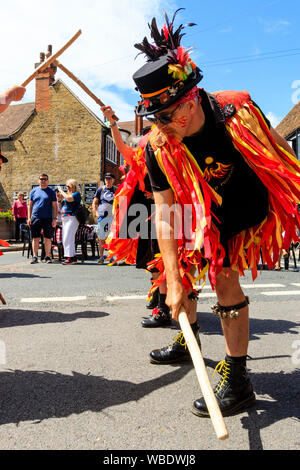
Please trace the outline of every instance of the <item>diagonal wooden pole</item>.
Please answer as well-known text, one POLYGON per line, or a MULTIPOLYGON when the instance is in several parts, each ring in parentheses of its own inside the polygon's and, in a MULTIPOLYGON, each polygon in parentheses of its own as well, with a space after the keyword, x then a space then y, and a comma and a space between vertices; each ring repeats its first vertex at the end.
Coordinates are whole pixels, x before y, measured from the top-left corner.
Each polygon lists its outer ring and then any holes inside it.
MULTIPOLYGON (((88 88, 84 83, 69 70, 57 60, 54 60, 54 65, 58 67, 85 91, 97 104, 101 106, 105 106, 103 102, 90 90, 88 88)), ((114 115, 113 117, 117 122, 119 119, 118 117, 114 115)))
POLYGON ((229 435, 222 415, 218 404, 209 380, 204 361, 201 352, 189 323, 187 315, 185 311, 182 307, 179 313, 178 319, 194 365, 199 384, 209 412, 212 423, 218 439, 223 440, 227 439, 229 435))
POLYGON ((41 72, 57 59, 81 34, 83 32, 79 29, 76 34, 61 48, 55 53, 53 54, 44 62, 38 67, 35 70, 22 84, 21 86, 25 87, 41 72))

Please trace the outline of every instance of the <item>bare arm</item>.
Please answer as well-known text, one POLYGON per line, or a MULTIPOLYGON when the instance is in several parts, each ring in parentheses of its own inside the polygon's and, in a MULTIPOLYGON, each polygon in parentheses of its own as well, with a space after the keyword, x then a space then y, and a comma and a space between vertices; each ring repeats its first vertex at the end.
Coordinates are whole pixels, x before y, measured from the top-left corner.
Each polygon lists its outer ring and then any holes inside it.
POLYGON ((33 207, 33 201, 29 200, 28 209, 28 218, 27 222, 30 227, 31 224, 31 219, 33 207))
POLYGON ((126 161, 126 163, 130 165, 132 164, 132 160, 134 153, 133 149, 124 142, 122 136, 114 119, 113 116, 115 113, 111 108, 110 106, 102 106, 101 110, 105 118, 109 120, 110 124, 112 125, 111 130, 113 139, 119 153, 123 156, 126 161))
POLYGON ((272 136, 278 145, 279 145, 285 150, 291 154, 295 157, 296 157, 296 155, 294 151, 290 145, 287 142, 284 137, 282 137, 272 126, 270 129, 270 132, 272 136))
POLYGON ((60 193, 66 201, 71 202, 75 201, 74 200, 73 196, 68 194, 69 193, 64 192, 62 188, 59 186, 58 185, 58 189, 60 193))
POLYGON ((23 97, 25 93, 26 89, 24 87, 18 86, 13 86, 13 87, 4 92, 4 93, 0 94, 0 113, 4 112, 13 100, 14 101, 20 101, 23 97))
POLYGON ((178 263, 178 243, 174 233, 174 213, 168 209, 173 205, 174 201, 173 191, 169 188, 168 190, 159 192, 154 192, 154 198, 156 206, 156 223, 157 237, 165 268, 167 284, 167 303, 171 309, 174 320, 178 321, 178 316, 181 305, 183 305, 188 315, 190 308, 186 292, 182 284, 178 263))
POLYGON ((57 213, 57 201, 53 201, 52 203, 53 213, 53 219, 55 219, 56 221, 57 213))
POLYGON ((92 204, 92 209, 95 217, 98 218, 97 210, 99 205, 99 201, 98 198, 94 198, 92 204))

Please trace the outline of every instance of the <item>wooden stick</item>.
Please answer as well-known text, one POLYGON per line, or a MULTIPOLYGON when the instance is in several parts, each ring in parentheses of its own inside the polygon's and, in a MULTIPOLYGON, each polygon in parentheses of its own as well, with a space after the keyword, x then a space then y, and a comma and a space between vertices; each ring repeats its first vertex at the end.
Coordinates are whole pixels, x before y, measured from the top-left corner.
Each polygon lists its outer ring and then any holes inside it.
MULTIPOLYGON (((64 66, 59 62, 57 60, 53 63, 58 67, 80 86, 97 104, 101 106, 105 106, 103 102, 91 91, 87 88, 85 84, 79 79, 70 71, 64 66)), ((113 115, 113 117, 117 122, 119 119, 117 116, 113 115)))
POLYGON ((33 73, 23 82, 21 86, 25 87, 37 76, 39 72, 41 72, 57 59, 81 34, 83 32, 79 29, 78 32, 60 49, 54 54, 50 56, 47 60, 37 67, 33 73))
POLYGON ((2 304, 6 305, 6 302, 2 294, 0 292, 0 300, 2 303, 2 304))
POLYGON ((210 415, 211 420, 217 436, 219 440, 224 440, 228 438, 228 432, 222 415, 212 388, 208 377, 204 361, 201 352, 189 323, 187 315, 184 309, 182 308, 179 314, 179 322, 193 362, 201 390, 210 415))

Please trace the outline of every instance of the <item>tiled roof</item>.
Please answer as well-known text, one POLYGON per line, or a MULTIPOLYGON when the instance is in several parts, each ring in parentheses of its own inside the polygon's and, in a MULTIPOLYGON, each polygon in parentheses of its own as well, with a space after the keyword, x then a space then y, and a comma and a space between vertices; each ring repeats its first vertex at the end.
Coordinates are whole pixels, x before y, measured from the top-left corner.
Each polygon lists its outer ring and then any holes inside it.
MULTIPOLYGON (((125 121, 123 122, 118 122, 118 125, 119 129, 123 129, 128 131, 132 134, 135 134, 135 121, 125 121)), ((152 125, 152 123, 146 119, 144 119, 143 122, 143 128, 145 128, 152 125)))
POLYGON ((300 100, 290 111, 284 118, 276 128, 276 129, 282 136, 286 137, 293 133, 296 130, 300 128, 300 100))
POLYGON ((0 138, 5 139, 3 138, 8 138, 14 134, 22 127, 32 114, 35 109, 35 103, 27 103, 14 105, 9 106, 0 116, 0 138))

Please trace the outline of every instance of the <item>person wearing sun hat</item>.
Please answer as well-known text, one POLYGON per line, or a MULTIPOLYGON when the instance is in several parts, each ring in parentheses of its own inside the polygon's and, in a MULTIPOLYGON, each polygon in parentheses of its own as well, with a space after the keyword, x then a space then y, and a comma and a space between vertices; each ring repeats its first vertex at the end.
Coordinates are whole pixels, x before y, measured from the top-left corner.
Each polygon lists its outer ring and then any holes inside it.
MULTIPOLYGON (((134 46, 146 55, 147 61, 132 77, 142 97, 136 114, 146 117, 156 124, 152 130, 145 148, 145 157, 156 206, 156 227, 161 255, 151 265, 159 268, 161 274, 158 283, 167 280, 167 303, 171 310, 173 319, 177 321, 180 307, 184 306, 198 342, 197 306, 194 282, 208 275, 212 287, 216 292, 218 301, 212 312, 220 318, 225 340, 226 355, 216 368, 221 376, 214 393, 224 417, 255 404, 255 396, 246 366, 249 336, 249 300, 240 288, 239 277, 249 268, 252 272, 253 281, 257 275, 257 265, 261 256, 271 269, 281 248, 287 248, 292 240, 298 240, 296 230, 300 225, 297 203, 300 197, 300 165, 284 138, 276 132, 247 91, 223 91, 210 93, 196 86, 204 76, 190 58, 189 51, 180 46, 183 24, 175 32, 174 25, 176 12, 171 22, 165 13, 166 25, 159 31, 154 17, 150 25, 152 44, 146 39, 134 46), (176 225, 168 210, 175 203, 182 216, 180 230, 176 233, 176 225)), ((165 364, 191 360, 182 332, 180 332, 172 345, 150 352, 150 362, 157 364, 165 364)), ((192 410, 197 416, 209 416, 205 402, 202 398, 195 401, 192 410)))

